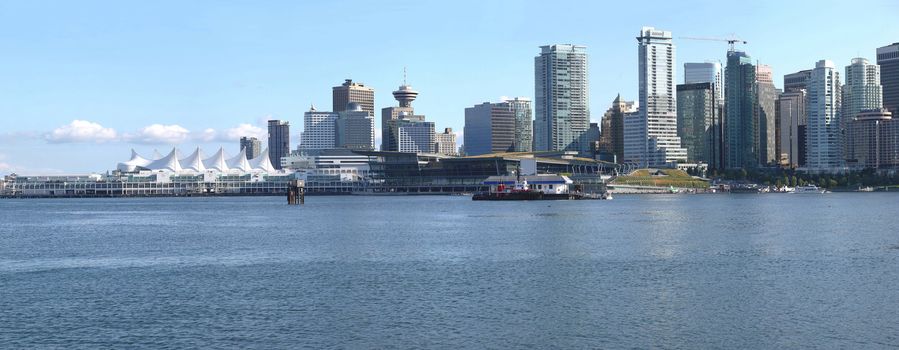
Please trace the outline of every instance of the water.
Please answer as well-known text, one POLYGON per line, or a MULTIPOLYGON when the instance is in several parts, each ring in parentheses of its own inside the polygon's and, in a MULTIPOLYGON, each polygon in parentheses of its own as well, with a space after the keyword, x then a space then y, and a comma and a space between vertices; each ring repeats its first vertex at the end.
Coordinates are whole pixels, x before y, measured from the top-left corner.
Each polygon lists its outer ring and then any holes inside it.
POLYGON ((303 207, 287 207, 283 198, 221 198, 0 200, 0 348, 183 348, 188 347, 331 348, 897 348, 899 340, 899 196, 887 193, 822 195, 684 195, 618 196, 614 201, 471 202, 468 197, 309 197, 303 207))

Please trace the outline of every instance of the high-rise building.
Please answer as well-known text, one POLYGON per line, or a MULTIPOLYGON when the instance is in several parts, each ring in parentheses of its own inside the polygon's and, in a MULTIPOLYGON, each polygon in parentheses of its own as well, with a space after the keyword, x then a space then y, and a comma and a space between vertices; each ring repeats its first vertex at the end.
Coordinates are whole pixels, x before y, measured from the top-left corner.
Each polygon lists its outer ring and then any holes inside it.
POLYGON ((324 111, 317 111, 313 105, 310 110, 304 113, 304 127, 299 148, 301 152, 314 155, 320 150, 337 148, 337 144, 335 126, 336 121, 340 115, 336 112, 324 111))
POLYGON ((507 102, 491 103, 486 102, 465 109, 465 123, 463 133, 466 156, 473 156, 485 154, 509 152, 513 150, 515 138, 516 116, 511 104, 507 102))
POLYGON ((724 168, 752 168, 757 167, 759 159, 759 128, 757 116, 757 98, 756 69, 748 55, 741 51, 732 50, 727 53, 728 58, 725 70, 725 88, 726 110, 724 121, 725 128, 724 147, 724 168))
POLYGON ((830 171, 837 170, 843 167, 843 155, 841 129, 841 94, 839 72, 830 60, 822 60, 817 62, 808 84, 808 101, 806 106, 808 115, 807 138, 807 167, 814 170, 823 171, 830 171))
POLYGON ((536 110, 533 135, 535 151, 586 151, 586 145, 579 144, 589 126, 588 77, 586 47, 577 45, 557 44, 540 47, 541 53, 535 59, 535 76, 536 110))
POLYGON ((351 102, 359 103, 362 109, 374 117, 374 89, 363 84, 354 82, 350 79, 346 79, 343 84, 332 88, 333 112, 339 112, 344 111, 351 102))
POLYGON ((275 169, 281 169, 281 158, 288 156, 290 152, 290 133, 289 122, 278 120, 268 120, 268 150, 271 163, 275 169))
POLYGON ((589 127, 583 138, 588 144, 590 158, 597 159, 601 159, 600 154, 600 147, 601 131, 599 123, 593 123, 591 122, 589 127))
POLYGON ((435 126, 433 122, 424 121, 424 116, 415 116, 401 115, 399 119, 392 121, 391 125, 394 135, 396 135, 395 144, 390 147, 398 152, 417 153, 435 153, 434 147, 436 143, 435 126))
POLYGON ((418 95, 418 91, 413 90, 404 80, 402 85, 393 93, 393 97, 399 102, 399 106, 385 108, 381 109, 381 151, 402 152, 400 148, 408 150, 415 149, 425 153, 434 153, 431 149, 434 145, 434 123, 425 121, 425 115, 416 115, 411 103, 418 95), (400 133, 401 124, 406 130, 404 136, 406 140, 400 140, 400 133), (427 144, 422 143, 427 134, 431 137, 427 144), (422 131, 430 125, 430 132, 422 131), (402 123, 398 120, 407 120, 402 123), (419 126, 415 123, 424 123, 419 126))
POLYGON ((859 113, 864 110, 878 109, 883 107, 883 102, 882 87, 880 84, 880 67, 875 64, 870 64, 868 60, 863 58, 853 58, 850 65, 845 67, 845 83, 842 88, 842 113, 843 119, 847 122, 853 118, 859 113))
POLYGON ((880 83, 882 87, 883 95, 883 106, 889 110, 895 115, 899 114, 899 42, 876 49, 877 63, 880 67, 880 83))
POLYGON ((501 102, 507 104, 515 116, 515 122, 512 152, 531 152, 533 149, 533 134, 532 130, 533 120, 531 105, 531 100, 523 97, 518 97, 510 99, 506 99, 501 102))
POLYGON ((245 153, 248 159, 253 159, 260 155, 262 150, 261 147, 261 142, 258 138, 254 137, 247 137, 245 136, 240 138, 240 149, 245 150, 245 153))
POLYGON ((784 76, 784 92, 788 92, 800 90, 807 90, 808 79, 810 79, 812 70, 804 70, 797 72, 788 74, 784 76))
POLYGON ((705 83, 712 83, 718 100, 719 105, 724 105, 723 82, 722 67, 720 62, 711 62, 696 63, 684 63, 684 84, 705 83))
POLYGON ((805 146, 806 108, 806 90, 801 89, 787 92, 782 93, 776 101, 775 106, 776 119, 778 120, 780 132, 778 136, 777 151, 780 165, 793 168, 804 166, 805 146))
POLYGON ((848 121, 846 130, 848 143, 847 148, 847 162, 849 167, 857 169, 872 168, 899 168, 899 120, 892 119, 892 114, 884 108, 863 110, 848 121))
POLYGON ((601 121, 601 132, 600 137, 599 152, 608 155, 610 161, 621 163, 624 159, 624 114, 637 111, 633 101, 623 101, 619 93, 610 107, 604 114, 601 121))
MULTIPOLYGON (((643 27, 638 38, 638 69, 640 114, 644 125, 642 135, 633 135, 643 142, 644 146, 634 150, 630 155, 626 148, 624 157, 627 162, 631 162, 643 167, 669 166, 674 163, 687 162, 687 152, 681 145, 677 129, 677 109, 675 86, 675 47, 672 40, 671 32, 659 30, 651 27, 643 27)), ((635 145, 639 142, 634 140, 635 145)))
POLYGON ((351 102, 347 106, 345 111, 339 112, 335 122, 336 144, 337 148, 345 148, 353 150, 368 151, 373 151, 375 146, 374 118, 369 112, 364 110, 362 104, 355 102, 351 102))
POLYGON ((777 128, 775 106, 775 101, 779 93, 775 87, 773 81, 773 72, 770 66, 761 64, 756 66, 756 86, 757 96, 756 100, 757 106, 755 109, 756 116, 753 118, 758 121, 759 129, 759 164, 764 165, 776 163, 779 158, 776 152, 776 140, 777 128))
POLYGON ((682 144, 687 151, 687 162, 708 164, 709 168, 720 169, 720 143, 721 135, 718 98, 713 81, 701 83, 683 84, 677 85, 677 115, 678 135, 681 139, 682 144))
POLYGON ((449 156, 459 156, 456 146, 456 135, 451 128, 445 128, 444 133, 437 133, 435 136, 435 146, 434 148, 436 153, 449 156))

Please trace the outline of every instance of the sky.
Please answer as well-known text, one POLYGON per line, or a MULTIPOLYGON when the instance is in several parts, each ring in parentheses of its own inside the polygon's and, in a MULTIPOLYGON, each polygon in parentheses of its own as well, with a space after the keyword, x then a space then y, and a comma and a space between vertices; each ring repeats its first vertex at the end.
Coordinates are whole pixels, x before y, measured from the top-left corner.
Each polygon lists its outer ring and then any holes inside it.
POLYGON ((292 148, 296 148, 305 112, 314 104, 319 111, 331 109, 331 88, 349 78, 376 88, 375 109, 396 105, 391 92, 403 83, 403 68, 407 68, 407 83, 421 93, 413 106, 441 131, 448 126, 461 133, 465 107, 510 96, 534 97, 534 59, 541 45, 564 43, 586 45, 588 52, 591 120, 598 121, 617 94, 630 101, 637 97, 637 35, 643 25, 674 32, 678 83, 682 83, 683 62, 725 61, 726 42, 685 40, 681 37, 738 37, 749 42, 741 47, 756 61, 773 66, 776 86, 781 87, 783 74, 814 67, 816 60, 829 59, 844 68, 854 56, 875 60, 875 48, 899 41, 899 2, 894 0, 846 1, 616 1, 386 1, 48 1, 0 1, 0 174, 77 174, 108 171, 129 158, 131 148, 148 157, 157 149, 164 154, 176 145, 187 153, 199 145, 210 154, 222 146, 230 155, 239 152, 238 138, 243 135, 265 137, 265 120, 282 119, 291 122, 292 148))

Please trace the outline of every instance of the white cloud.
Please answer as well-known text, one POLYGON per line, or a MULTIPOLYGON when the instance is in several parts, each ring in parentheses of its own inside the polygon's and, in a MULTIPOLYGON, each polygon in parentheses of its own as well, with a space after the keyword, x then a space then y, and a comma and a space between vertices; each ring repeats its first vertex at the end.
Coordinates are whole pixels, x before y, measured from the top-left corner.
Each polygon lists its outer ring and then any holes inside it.
POLYGON ((106 128, 99 124, 94 122, 83 120, 73 120, 70 124, 59 127, 44 135, 45 139, 49 142, 54 143, 87 143, 91 142, 100 143, 117 140, 118 138, 116 131, 111 128, 106 128))
POLYGON ((178 144, 187 140, 191 133, 185 128, 176 124, 171 125, 153 124, 143 128, 134 134, 125 134, 125 140, 132 142, 146 144, 178 144))
POLYGON ((193 136, 194 139, 203 142, 211 142, 217 140, 218 133, 215 129, 211 128, 208 128, 200 132, 193 136))
POLYGON ((208 128, 200 132, 195 133, 191 136, 195 140, 203 142, 211 142, 215 141, 226 142, 238 141, 242 137, 255 137, 261 140, 264 140, 267 134, 266 130, 260 127, 245 123, 234 127, 226 129, 222 131, 218 131, 212 128, 208 128))
POLYGON ((255 137, 261 140, 267 137, 267 130, 260 127, 245 123, 232 128, 225 130, 222 136, 224 141, 234 141, 239 139, 244 136, 255 137))

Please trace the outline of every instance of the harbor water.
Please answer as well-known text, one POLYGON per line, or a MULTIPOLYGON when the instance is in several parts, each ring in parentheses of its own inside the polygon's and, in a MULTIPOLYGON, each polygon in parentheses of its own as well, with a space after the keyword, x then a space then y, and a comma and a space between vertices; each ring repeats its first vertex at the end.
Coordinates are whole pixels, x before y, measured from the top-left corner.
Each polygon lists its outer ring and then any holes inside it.
POLYGON ((899 195, 888 193, 834 193, 821 195, 621 195, 610 201, 550 201, 476 202, 465 196, 355 196, 309 197, 303 206, 288 206, 284 197, 0 200, 0 346, 4 348, 495 348, 731 348, 754 349, 793 348, 899 348, 899 195))

